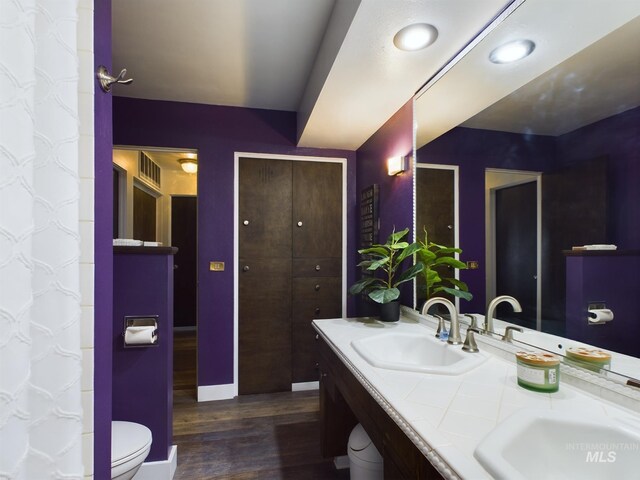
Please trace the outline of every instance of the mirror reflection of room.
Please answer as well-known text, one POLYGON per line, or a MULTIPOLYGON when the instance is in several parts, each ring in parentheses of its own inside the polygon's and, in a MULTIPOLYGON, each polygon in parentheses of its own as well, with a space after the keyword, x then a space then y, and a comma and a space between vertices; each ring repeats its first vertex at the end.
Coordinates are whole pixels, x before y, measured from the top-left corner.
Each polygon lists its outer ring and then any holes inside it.
MULTIPOLYGON (((459 244, 462 261, 478 261, 479 269, 462 271, 460 277, 468 284, 474 300, 460 302, 460 311, 482 313, 491 299, 504 294, 518 298, 523 312, 515 312, 509 304, 499 304, 495 317, 519 325, 634 356, 640 355, 634 339, 640 333, 637 318, 637 276, 633 274, 640 242, 640 192, 638 188, 640 139, 640 58, 628 54, 628 46, 640 43, 640 21, 611 17, 599 32, 581 31, 571 48, 553 41, 551 32, 544 31, 546 41, 568 54, 562 59, 546 45, 536 47, 530 56, 510 66, 493 64, 488 60, 492 46, 513 35, 509 25, 539 22, 541 33, 548 27, 534 13, 518 19, 518 12, 481 42, 433 86, 420 93, 416 101, 417 141, 417 165, 459 168, 459 244), (616 317, 611 323, 589 324, 587 316, 593 302, 612 310, 616 317), (461 94, 460 81, 467 85, 461 94), (447 97, 448 88, 457 93, 447 97), (495 85, 485 83, 491 78, 495 85)), ((422 186, 416 177, 416 198, 420 201, 422 186)))

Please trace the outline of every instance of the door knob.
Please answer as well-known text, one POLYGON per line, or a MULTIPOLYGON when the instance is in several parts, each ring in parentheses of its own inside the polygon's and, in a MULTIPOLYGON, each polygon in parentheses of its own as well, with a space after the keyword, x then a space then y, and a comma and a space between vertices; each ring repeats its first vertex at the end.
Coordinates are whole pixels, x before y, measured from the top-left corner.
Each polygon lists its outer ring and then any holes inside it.
POLYGON ((250 223, 249 220, 244 220, 243 223, 244 226, 250 225, 248 224, 250 223))
POLYGON ((451 225, 447 225, 447 228, 450 230, 454 229, 453 228, 453 226, 451 225))
POLYGON ((317 315, 320 314, 320 308, 316 308, 315 310, 315 314, 317 315))
POLYGON ((245 272, 249 271, 250 269, 251 268, 247 265, 245 265, 242 270, 245 272))
POLYGON ((315 291, 319 291, 320 290, 320 286, 321 285, 317 284, 315 286, 315 291))
POLYGON ((298 221, 297 224, 298 227, 302 227, 303 226, 303 222, 302 221, 298 221))
POLYGON ((321 269, 320 265, 316 265, 315 268, 316 271, 320 271, 320 267, 321 269))

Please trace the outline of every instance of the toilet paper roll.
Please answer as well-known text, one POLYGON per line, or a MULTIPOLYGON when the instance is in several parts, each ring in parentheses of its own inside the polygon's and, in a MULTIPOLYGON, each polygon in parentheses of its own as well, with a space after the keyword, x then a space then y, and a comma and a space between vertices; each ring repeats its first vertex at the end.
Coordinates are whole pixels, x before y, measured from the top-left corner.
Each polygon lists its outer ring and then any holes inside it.
POLYGON ((588 321, 591 323, 602 323, 607 322, 613 320, 614 316, 612 310, 608 309, 592 309, 588 311, 588 321))
POLYGON ((125 335, 125 345, 148 345, 155 344, 157 341, 156 327, 152 326, 131 326, 126 328, 125 335))

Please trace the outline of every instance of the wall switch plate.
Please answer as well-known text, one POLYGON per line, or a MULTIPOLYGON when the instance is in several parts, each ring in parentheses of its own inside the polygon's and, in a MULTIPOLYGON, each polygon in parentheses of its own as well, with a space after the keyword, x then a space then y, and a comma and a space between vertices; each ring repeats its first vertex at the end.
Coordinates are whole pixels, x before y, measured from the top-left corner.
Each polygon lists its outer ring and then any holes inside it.
POLYGON ((473 269, 478 269, 479 267, 479 261, 467 261, 466 264, 467 264, 467 268, 472 270, 473 269))
POLYGON ((217 261, 214 261, 210 262, 210 271, 224 271, 225 267, 225 263, 223 262, 217 261))

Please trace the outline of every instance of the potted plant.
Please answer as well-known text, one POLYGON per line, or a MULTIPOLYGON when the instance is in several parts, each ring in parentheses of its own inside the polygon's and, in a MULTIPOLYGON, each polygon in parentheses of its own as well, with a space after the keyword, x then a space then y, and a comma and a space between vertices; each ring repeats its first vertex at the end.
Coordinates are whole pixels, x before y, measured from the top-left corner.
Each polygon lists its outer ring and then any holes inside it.
POLYGON ((380 316, 382 321, 398 321, 400 305, 398 300, 400 293, 398 286, 403 283, 411 280, 423 270, 423 264, 419 261, 403 271, 401 265, 403 261, 411 257, 422 247, 416 242, 410 244, 403 240, 410 229, 407 228, 398 232, 393 231, 384 244, 375 244, 368 248, 357 250, 365 258, 357 265, 369 271, 372 276, 365 276, 350 287, 349 293, 353 295, 364 293, 372 300, 381 305, 380 316))
POLYGON ((429 241, 426 229, 424 229, 424 241, 418 240, 419 248, 416 252, 417 257, 423 265, 422 274, 425 282, 426 294, 426 299, 428 300, 437 293, 445 293, 470 301, 474 296, 469 292, 467 284, 455 278, 442 276, 438 271, 438 267, 447 266, 453 269, 466 269, 467 265, 454 257, 454 253, 462 253, 461 249, 452 247, 448 247, 434 243, 429 241))

